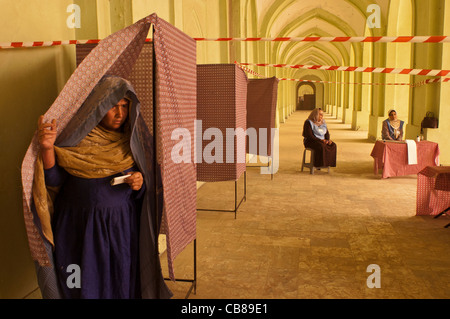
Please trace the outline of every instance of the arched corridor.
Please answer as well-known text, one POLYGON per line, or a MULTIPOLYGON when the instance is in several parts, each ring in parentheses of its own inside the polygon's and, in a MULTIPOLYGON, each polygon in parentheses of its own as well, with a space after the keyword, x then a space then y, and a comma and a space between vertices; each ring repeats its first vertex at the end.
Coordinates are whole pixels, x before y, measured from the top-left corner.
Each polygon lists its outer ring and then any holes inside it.
MULTIPOLYGON (((409 176, 382 180, 373 174, 373 160, 369 155, 373 145, 362 131, 356 131, 327 114, 331 137, 338 144, 338 165, 329 173, 320 171, 311 176, 308 171, 300 172, 303 145, 301 141, 301 127, 309 111, 296 111, 280 129, 280 167, 273 180, 267 175, 261 175, 256 167, 248 170, 247 201, 240 207, 236 220, 233 213, 202 212, 198 214, 198 292, 190 298, 301 299, 334 298, 340 299, 379 298, 447 298, 450 279, 448 272, 450 266, 448 230, 443 227, 449 220, 415 216, 417 176, 409 176), (381 271, 381 289, 371 289, 365 284, 369 274, 366 270, 370 264, 379 264, 381 271)), ((207 184, 198 191, 198 205, 202 207, 221 208, 233 208, 233 182, 207 184)), ((190 277, 192 272, 192 247, 188 247, 175 263, 182 277, 190 277)), ((175 283, 170 286, 179 298, 183 298, 187 288, 186 283, 175 283)))

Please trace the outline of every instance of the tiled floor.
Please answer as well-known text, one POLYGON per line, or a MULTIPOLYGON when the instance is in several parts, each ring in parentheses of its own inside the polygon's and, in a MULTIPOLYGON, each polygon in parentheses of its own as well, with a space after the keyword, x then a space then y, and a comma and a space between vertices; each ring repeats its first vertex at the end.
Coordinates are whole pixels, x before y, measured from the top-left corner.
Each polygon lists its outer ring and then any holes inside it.
MULTIPOLYGON (((303 148, 301 133, 303 123, 309 112, 302 111, 292 114, 280 128, 280 166, 272 181, 268 175, 261 175, 258 168, 248 168, 247 201, 242 204, 235 220, 233 213, 215 212, 199 212, 197 222, 197 291, 188 298, 279 298, 283 299, 312 298, 450 298, 450 229, 442 227, 450 222, 447 215, 437 219, 427 216, 415 216, 417 176, 411 176, 383 179, 373 174, 373 159, 369 156, 374 144, 367 140, 367 132, 350 130, 350 125, 326 116, 331 136, 338 146, 338 165, 329 172, 321 171, 314 175, 300 171, 303 148), (372 272, 367 272, 367 267, 372 264, 379 265, 381 288, 368 288, 367 281, 372 272)), ((234 205, 234 182, 204 184, 198 191, 198 208, 232 209, 234 205)), ((193 248, 190 244, 175 260, 175 274, 177 278, 193 278, 193 248)), ((167 282, 176 298, 184 298, 189 287, 189 283, 167 282)), ((239 197, 242 196, 242 180, 239 181, 239 197)), ((163 266, 167 265, 163 257, 163 266)))

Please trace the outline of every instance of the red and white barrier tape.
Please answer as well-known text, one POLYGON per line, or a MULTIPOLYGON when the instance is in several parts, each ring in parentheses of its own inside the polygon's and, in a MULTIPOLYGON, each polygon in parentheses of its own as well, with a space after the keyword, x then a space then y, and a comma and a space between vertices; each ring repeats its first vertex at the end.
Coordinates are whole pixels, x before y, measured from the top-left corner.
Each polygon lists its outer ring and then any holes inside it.
MULTIPOLYGON (((253 42, 256 41, 265 41, 278 42, 282 41, 305 42, 358 42, 381 43, 450 43, 450 36, 401 36, 393 37, 381 36, 379 37, 282 37, 268 38, 258 37, 236 38, 193 38, 197 41, 216 41, 220 42, 237 41, 253 42)), ((53 41, 16 42, 6 42, 0 43, 0 49, 27 47, 43 47, 61 45, 74 44, 97 43, 101 40, 98 39, 93 39, 89 40, 75 40, 53 41)), ((151 41, 151 39, 147 39, 147 41, 151 41)))
MULTIPOLYGON (((93 43, 98 43, 102 40, 98 39, 93 39, 89 40, 74 40, 52 41, 45 41, 23 42, 0 42, 0 49, 17 48, 41 47, 46 47, 64 45, 82 44, 93 43)), ((146 39, 147 42, 151 42, 151 39, 146 39)))
POLYGON ((422 81, 419 82, 412 85, 414 87, 419 87, 426 84, 441 82, 445 83, 446 82, 450 82, 450 78, 438 78, 436 79, 429 79, 422 81))
POLYGON ((411 84, 409 83, 365 83, 345 82, 338 82, 326 81, 306 80, 295 79, 285 78, 279 78, 280 82, 281 80, 288 81, 306 82, 323 83, 339 84, 343 84, 352 85, 350 84, 359 85, 394 85, 411 86, 411 84))
POLYGON ((313 42, 361 42, 384 43, 441 43, 450 42, 450 36, 400 36, 394 37, 381 36, 377 37, 286 37, 264 38, 260 37, 244 38, 193 38, 197 41, 274 41, 272 42, 281 41, 313 42))
POLYGON ((373 86, 382 85, 389 85, 410 86, 414 88, 422 86, 426 84, 440 82, 450 82, 450 78, 432 79, 430 79, 416 83, 364 83, 342 82, 319 81, 311 80, 303 80, 295 79, 283 78, 279 78, 279 80, 293 81, 304 82, 327 83, 338 84, 345 84, 352 85, 350 84, 359 85, 375 85, 373 86))
POLYGON ((323 70, 336 71, 368 72, 375 73, 384 73, 412 75, 437 76, 446 76, 450 74, 450 70, 443 70, 421 69, 392 68, 359 67, 339 66, 306 65, 295 65, 279 64, 243 63, 239 63, 242 65, 252 66, 269 67, 275 67, 297 69, 323 70))
POLYGON ((61 45, 76 44, 97 43, 101 41, 99 40, 67 40, 63 41, 46 41, 24 42, 18 42, 0 43, 0 49, 11 48, 32 47, 45 47, 61 45))
MULTIPOLYGON (((193 38, 197 41, 296 41, 313 42, 317 41, 334 42, 382 42, 386 43, 390 42, 431 43, 441 43, 450 42, 450 36, 402 36, 398 37, 288 37, 266 38, 193 38)), ((384 73, 418 75, 435 76, 445 76, 449 74, 450 70, 412 69, 390 68, 357 67, 337 66, 305 65, 267 64, 239 63, 235 62, 241 67, 245 65, 279 67, 283 67, 295 69, 309 69, 322 70, 343 71, 384 73)), ((102 41, 98 39, 92 39, 90 40, 74 40, 52 41, 14 42, 0 43, 0 49, 28 47, 48 47, 52 46, 94 43, 102 41)), ((357 83, 331 82, 317 81, 325 83, 335 83, 369 85, 409 85, 416 87, 429 83, 444 82, 450 82, 450 78, 443 78, 439 79, 429 79, 415 84, 403 83, 357 83)), ((314 82, 315 81, 292 79, 282 78, 278 80, 314 82)), ((257 76, 264 77, 248 68, 244 68, 249 72, 257 76)), ((148 42, 153 41, 149 38, 145 40, 148 42)))
MULTIPOLYGON (((282 78, 278 78, 278 80, 283 81, 289 81, 306 82, 323 83, 344 84, 349 84, 370 85, 412 85, 409 83, 362 83, 342 82, 323 81, 315 80, 304 80, 298 79, 282 78)), ((266 77, 236 62, 235 62, 240 68, 247 72, 251 74, 262 78, 266 78, 266 77)))
POLYGON ((266 78, 266 77, 260 74, 255 71, 248 68, 240 64, 235 61, 234 63, 239 67, 246 72, 251 74, 257 76, 257 77, 266 78))
MULTIPOLYGON (((440 82, 450 82, 450 78, 445 78, 429 79, 415 83, 365 83, 343 82, 320 81, 316 80, 305 80, 285 78, 278 78, 278 80, 283 81, 290 81, 305 82, 322 83, 343 84, 366 85, 396 85, 405 86, 418 87, 422 86, 426 84, 440 82)), ((245 71, 253 75, 263 78, 266 77, 246 67, 235 61, 235 65, 236 64, 245 71)))

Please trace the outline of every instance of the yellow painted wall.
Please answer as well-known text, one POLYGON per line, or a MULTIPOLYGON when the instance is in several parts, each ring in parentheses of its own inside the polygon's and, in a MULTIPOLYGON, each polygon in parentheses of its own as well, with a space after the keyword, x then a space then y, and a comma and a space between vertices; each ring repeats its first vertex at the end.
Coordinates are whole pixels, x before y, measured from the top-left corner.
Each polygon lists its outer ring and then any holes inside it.
MULTIPOLYGON (((373 125, 369 125, 372 115, 372 105, 373 85, 362 85, 361 94, 361 110, 357 114, 358 117, 357 124, 362 130, 368 130, 373 125)), ((373 67, 373 43, 363 43, 363 53, 362 66, 373 67)), ((364 72, 361 77, 362 79, 362 83, 373 83, 373 74, 371 73, 364 72)), ((370 34, 368 29, 366 26, 365 36, 369 36, 370 34)), ((369 135, 370 138, 370 132, 369 135)))
MULTIPOLYGON (((434 141, 439 143, 440 151, 440 162, 444 165, 450 165, 450 124, 448 120, 450 117, 450 83, 436 84, 441 87, 439 101, 439 112, 436 114, 439 118, 439 129, 426 129, 425 134, 428 140, 434 141)), ((442 54, 442 69, 450 70, 450 44, 443 45, 442 54)), ((450 4, 447 0, 444 10, 445 22, 444 23, 443 34, 447 35, 450 34, 450 4)))
MULTIPOLYGON (((410 1, 398 0, 393 0, 390 5, 389 18, 389 23, 387 33, 388 36, 397 36, 402 35, 407 36, 412 34, 412 7, 410 1)), ((399 118, 404 121, 407 127, 409 122, 410 86, 397 86, 391 85, 386 87, 384 115, 386 119, 390 109, 395 109, 399 118)), ((411 43, 387 43, 386 63, 387 67, 394 66, 398 68, 410 68, 411 64, 411 43)), ((410 83, 411 76, 398 74, 386 74, 386 83, 410 83)), ((381 131, 379 136, 381 137, 381 131)))
MULTIPOLYGON (((410 120, 410 125, 407 127, 406 138, 414 138, 420 134, 420 124, 427 111, 431 111, 437 116, 439 116, 441 84, 429 84, 413 89, 411 97, 410 120)), ((426 2, 420 1, 415 2, 416 17, 415 30, 416 35, 442 35, 443 30, 444 8, 444 1, 440 0, 431 0, 426 2)), ((443 44, 413 44, 413 67, 420 69, 441 69, 443 60, 442 55, 443 44)), ((423 76, 413 76, 414 83, 430 78, 423 76)))
MULTIPOLYGON (((74 46, 54 46, 56 47, 38 48, 0 49, 0 85, 2 94, 0 101, 2 113, 0 120, 0 159, 2 166, 0 181, 0 200, 2 207, 0 217, 0 298, 22 298, 37 288, 33 263, 31 259, 23 219, 20 169, 22 161, 37 125, 38 116, 46 111, 55 99, 74 69, 74 46)), ((75 38, 75 30, 67 27, 66 20, 70 14, 66 12, 66 8, 73 1, 59 0, 33 1, 18 0, 0 0, 0 42, 50 40, 66 40, 75 38)))
MULTIPOLYGON (((353 84, 349 84, 348 87, 348 99, 346 117, 346 123, 351 123, 353 128, 354 128, 353 123, 353 113, 355 106, 355 85, 353 84)), ((348 73, 347 78, 349 83, 355 83, 355 72, 346 72, 348 73)), ((353 51, 354 53, 353 47, 351 50, 350 61, 350 65, 355 65, 354 56, 353 51)))

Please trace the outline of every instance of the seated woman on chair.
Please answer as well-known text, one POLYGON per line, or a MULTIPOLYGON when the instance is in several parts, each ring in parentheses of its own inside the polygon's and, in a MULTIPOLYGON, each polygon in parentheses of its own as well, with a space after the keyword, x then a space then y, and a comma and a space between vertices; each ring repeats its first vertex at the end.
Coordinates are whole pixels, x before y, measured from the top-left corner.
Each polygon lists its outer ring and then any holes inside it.
POLYGON ((307 120, 305 121, 303 129, 304 144, 305 148, 310 148, 314 150, 314 167, 336 167, 337 145, 330 140, 330 135, 325 121, 323 118, 323 110, 320 108, 315 108, 310 114, 307 120))
POLYGON ((397 114, 395 110, 390 110, 388 114, 389 118, 383 121, 382 130, 382 139, 385 140, 397 140, 401 141, 403 138, 403 129, 404 121, 397 119, 397 114))

